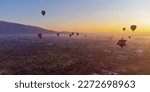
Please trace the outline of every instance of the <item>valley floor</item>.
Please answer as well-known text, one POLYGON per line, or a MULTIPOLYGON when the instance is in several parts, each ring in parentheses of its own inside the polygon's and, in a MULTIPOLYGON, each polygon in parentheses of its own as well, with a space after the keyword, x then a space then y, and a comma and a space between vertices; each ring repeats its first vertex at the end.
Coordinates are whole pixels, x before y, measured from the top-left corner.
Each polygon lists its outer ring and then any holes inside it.
POLYGON ((4 39, 6 38, 0 38, 0 74, 9 75, 81 75, 98 75, 116 75, 127 74, 150 74, 150 44, 148 36, 136 36, 127 41, 127 46, 123 48, 121 48, 115 44, 117 43, 117 42, 120 37, 114 36, 114 38, 110 39, 105 36, 91 35, 87 35, 87 37, 82 36, 69 38, 68 36, 63 36, 57 37, 53 35, 54 36, 47 36, 42 39, 41 40, 36 37, 16 37, 10 38, 4 39))

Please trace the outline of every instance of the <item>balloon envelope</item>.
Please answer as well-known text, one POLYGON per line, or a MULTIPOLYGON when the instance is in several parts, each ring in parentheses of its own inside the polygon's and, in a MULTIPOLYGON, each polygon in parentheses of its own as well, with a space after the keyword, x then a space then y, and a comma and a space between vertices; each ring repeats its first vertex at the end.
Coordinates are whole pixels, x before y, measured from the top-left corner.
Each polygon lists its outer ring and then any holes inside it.
POLYGON ((42 39, 42 33, 38 33, 38 38, 41 39, 42 39))
POLYGON ((117 42, 117 46, 118 44, 122 49, 125 45, 126 47, 126 44, 127 40, 121 39, 117 42))
POLYGON ((135 31, 137 27, 136 25, 131 25, 131 27, 130 27, 132 31, 135 31))
POLYGON ((72 35, 74 35, 74 32, 72 32, 72 35))
POLYGON ((132 36, 128 36, 129 40, 131 37, 132 36))
POLYGON ((57 36, 59 36, 59 33, 57 33, 57 36))
POLYGON ((73 36, 71 35, 73 34, 69 34, 69 37, 73 36))
POLYGON ((79 36, 79 33, 77 33, 77 36, 79 36))
POLYGON ((42 10, 41 13, 44 17, 46 13, 46 11, 42 10))
POLYGON ((123 31, 127 30, 125 29, 127 28, 123 28, 123 31))

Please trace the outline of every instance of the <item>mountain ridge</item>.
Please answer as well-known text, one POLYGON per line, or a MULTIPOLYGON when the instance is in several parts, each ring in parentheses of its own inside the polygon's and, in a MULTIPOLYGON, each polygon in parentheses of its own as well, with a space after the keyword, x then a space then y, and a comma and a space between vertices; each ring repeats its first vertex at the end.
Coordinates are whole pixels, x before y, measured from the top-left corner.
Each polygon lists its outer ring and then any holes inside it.
POLYGON ((5 21, 0 21, 0 34, 34 34, 38 33, 51 34, 56 33, 56 31, 52 30, 50 30, 43 28, 35 26, 22 24, 16 23, 5 21))

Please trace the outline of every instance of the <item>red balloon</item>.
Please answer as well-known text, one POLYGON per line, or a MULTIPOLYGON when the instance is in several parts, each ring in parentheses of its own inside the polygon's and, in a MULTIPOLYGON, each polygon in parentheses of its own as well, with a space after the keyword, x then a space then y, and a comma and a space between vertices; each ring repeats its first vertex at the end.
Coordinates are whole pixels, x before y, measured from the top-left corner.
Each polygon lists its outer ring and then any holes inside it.
POLYGON ((125 45, 126 47, 126 44, 127 40, 121 39, 117 42, 117 46, 118 44, 122 49, 125 45))

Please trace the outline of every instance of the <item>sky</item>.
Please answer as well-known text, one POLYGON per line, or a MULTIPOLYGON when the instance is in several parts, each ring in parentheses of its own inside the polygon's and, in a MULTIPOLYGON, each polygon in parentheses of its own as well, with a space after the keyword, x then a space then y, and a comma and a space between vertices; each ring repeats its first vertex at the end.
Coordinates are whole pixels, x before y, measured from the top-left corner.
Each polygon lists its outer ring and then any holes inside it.
POLYGON ((0 0, 0 20, 24 24, 37 26, 42 27, 48 29, 60 31, 68 31, 73 32, 71 31, 80 32, 121 32, 123 27, 127 27, 127 31, 131 31, 129 26, 133 24, 138 26, 137 31, 140 32, 146 32, 150 31, 150 0, 0 0), (43 17, 41 14, 41 10, 45 10, 47 12, 46 16, 43 17))

